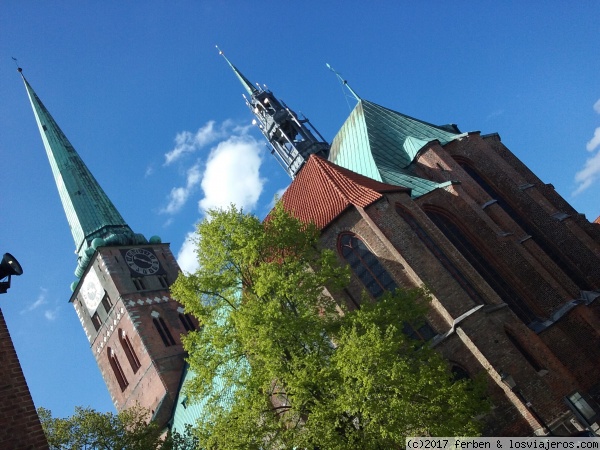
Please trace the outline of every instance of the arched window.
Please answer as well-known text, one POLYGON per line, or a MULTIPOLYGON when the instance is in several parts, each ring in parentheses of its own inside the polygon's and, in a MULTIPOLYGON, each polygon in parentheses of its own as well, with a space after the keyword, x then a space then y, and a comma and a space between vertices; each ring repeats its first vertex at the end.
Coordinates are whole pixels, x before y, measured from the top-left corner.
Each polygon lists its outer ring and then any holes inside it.
POLYGON ((166 324, 162 317, 157 314, 153 319, 153 323, 163 342, 166 347, 173 345, 176 345, 175 341, 166 324))
POLYGON ((440 262, 449 273, 459 284, 467 294, 475 303, 480 304, 486 303, 469 281, 447 256, 415 218, 407 211, 396 204, 396 211, 410 227, 417 236, 440 262))
POLYGON ((529 324, 537 320, 536 316, 529 308, 525 302, 516 292, 508 282, 499 274, 495 268, 479 251, 476 246, 461 230, 457 225, 443 213, 429 209, 424 210, 428 216, 462 255, 482 277, 496 292, 500 297, 524 323, 529 324))
POLYGON ((533 240, 547 255, 580 289, 587 290, 592 290, 591 286, 585 278, 573 265, 552 243, 544 234, 540 232, 525 219, 522 214, 518 213, 504 197, 473 168, 471 164, 462 158, 455 158, 458 163, 461 167, 491 198, 496 200, 498 205, 512 218, 527 235, 531 236, 533 240))
POLYGON ((190 315, 186 313, 179 313, 179 319, 183 326, 186 331, 193 331, 195 330, 195 326, 190 315))
MULTIPOLYGON (((348 233, 344 233, 339 236, 338 244, 340 253, 350 266, 352 270, 361 281, 372 296, 376 299, 380 297, 386 291, 393 291, 398 287, 388 272, 381 264, 378 259, 356 235, 348 233)), ((423 325, 416 327, 408 323, 403 323, 403 332, 409 337, 413 339, 426 341, 434 337, 436 333, 426 321, 423 325)))
POLYGON ((119 336, 120 342, 132 369, 135 374, 141 366, 141 365, 127 334, 121 329, 119 329, 119 336))
POLYGON ((363 242, 354 235, 349 233, 345 233, 340 236, 339 241, 340 251, 343 257, 349 264, 352 270, 362 282, 374 298, 378 298, 387 290, 394 290, 396 285, 392 278, 379 261, 369 250, 363 242))
POLYGON ((456 364, 452 364, 451 370, 452 376, 454 381, 467 380, 471 379, 467 371, 462 367, 456 364))
POLYGON ((128 382, 123 371, 121 366, 113 349, 108 346, 107 351, 109 362, 111 367, 120 387, 121 391, 124 391, 128 385, 128 382))

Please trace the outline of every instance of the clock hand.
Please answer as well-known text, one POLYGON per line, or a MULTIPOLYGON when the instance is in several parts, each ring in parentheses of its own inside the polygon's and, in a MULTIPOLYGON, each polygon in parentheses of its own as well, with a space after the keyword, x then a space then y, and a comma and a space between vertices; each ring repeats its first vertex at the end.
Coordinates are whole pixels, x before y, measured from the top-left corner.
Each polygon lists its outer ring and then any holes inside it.
POLYGON ((132 258, 135 260, 140 260, 146 263, 147 263, 151 264, 151 260, 145 256, 136 255, 132 258))

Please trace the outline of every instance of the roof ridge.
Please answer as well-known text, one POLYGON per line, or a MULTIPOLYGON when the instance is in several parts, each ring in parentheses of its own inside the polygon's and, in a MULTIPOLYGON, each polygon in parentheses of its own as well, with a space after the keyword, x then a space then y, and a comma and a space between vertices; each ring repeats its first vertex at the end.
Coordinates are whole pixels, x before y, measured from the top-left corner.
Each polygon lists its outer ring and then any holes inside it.
POLYGON ((311 155, 309 159, 282 197, 283 206, 296 217, 306 222, 313 222, 322 230, 351 205, 360 208, 365 208, 383 197, 383 192, 410 192, 409 188, 382 183, 351 171, 335 164, 317 155, 311 155))
POLYGON ((333 170, 333 167, 329 167, 329 165, 325 163, 325 160, 321 158, 314 158, 314 163, 321 169, 319 172, 322 177, 324 177, 326 183, 335 189, 338 194, 348 203, 354 203, 350 197, 341 188, 338 184, 340 181, 342 184, 345 179, 348 183, 348 178, 344 176, 340 176, 343 175, 337 171, 333 170), (339 181, 337 183, 333 181, 339 181), (337 174, 339 176, 334 176, 337 174))

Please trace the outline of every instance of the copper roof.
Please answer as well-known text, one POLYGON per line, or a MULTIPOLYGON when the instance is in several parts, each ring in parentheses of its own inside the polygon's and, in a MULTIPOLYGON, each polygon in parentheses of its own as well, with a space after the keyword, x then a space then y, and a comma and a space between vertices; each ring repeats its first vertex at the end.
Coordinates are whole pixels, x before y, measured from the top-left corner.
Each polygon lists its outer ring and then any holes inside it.
POLYGON ((410 188, 412 197, 417 198, 435 189, 448 185, 449 183, 440 183, 417 176, 413 164, 420 150, 428 143, 437 140, 442 146, 461 135, 457 127, 445 126, 441 127, 427 123, 365 100, 360 100, 333 140, 330 151, 329 160, 341 166, 381 182, 410 188))
POLYGON ((405 192, 410 193, 410 189, 400 186, 394 186, 377 181, 343 168, 322 158, 312 154, 308 161, 283 195, 282 200, 284 207, 296 217, 305 222, 314 222, 320 229, 324 228, 349 206, 354 205, 364 208, 382 197, 383 192, 405 192))

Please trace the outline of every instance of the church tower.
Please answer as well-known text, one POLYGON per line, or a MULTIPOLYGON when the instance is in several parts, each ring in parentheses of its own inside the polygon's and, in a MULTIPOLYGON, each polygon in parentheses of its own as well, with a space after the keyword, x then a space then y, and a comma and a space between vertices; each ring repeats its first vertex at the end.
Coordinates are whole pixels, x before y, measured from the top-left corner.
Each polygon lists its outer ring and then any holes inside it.
POLYGON ((271 152, 290 177, 294 179, 311 154, 315 154, 324 158, 328 158, 329 150, 329 145, 307 118, 301 118, 282 101, 277 98, 270 90, 261 88, 258 84, 254 86, 225 56, 223 52, 219 50, 241 83, 249 97, 244 96, 247 105, 255 117, 253 124, 257 126, 265 137, 271 148, 271 152))
POLYGON ((154 421, 163 426, 170 419, 184 368, 184 353, 180 336, 188 331, 196 328, 196 323, 170 295, 169 288, 179 274, 179 267, 168 245, 155 236, 147 240, 142 234, 134 233, 102 189, 19 69, 22 75, 73 237, 77 256, 76 281, 71 285, 73 292, 70 301, 74 306, 117 411, 137 405, 150 409, 154 421))

